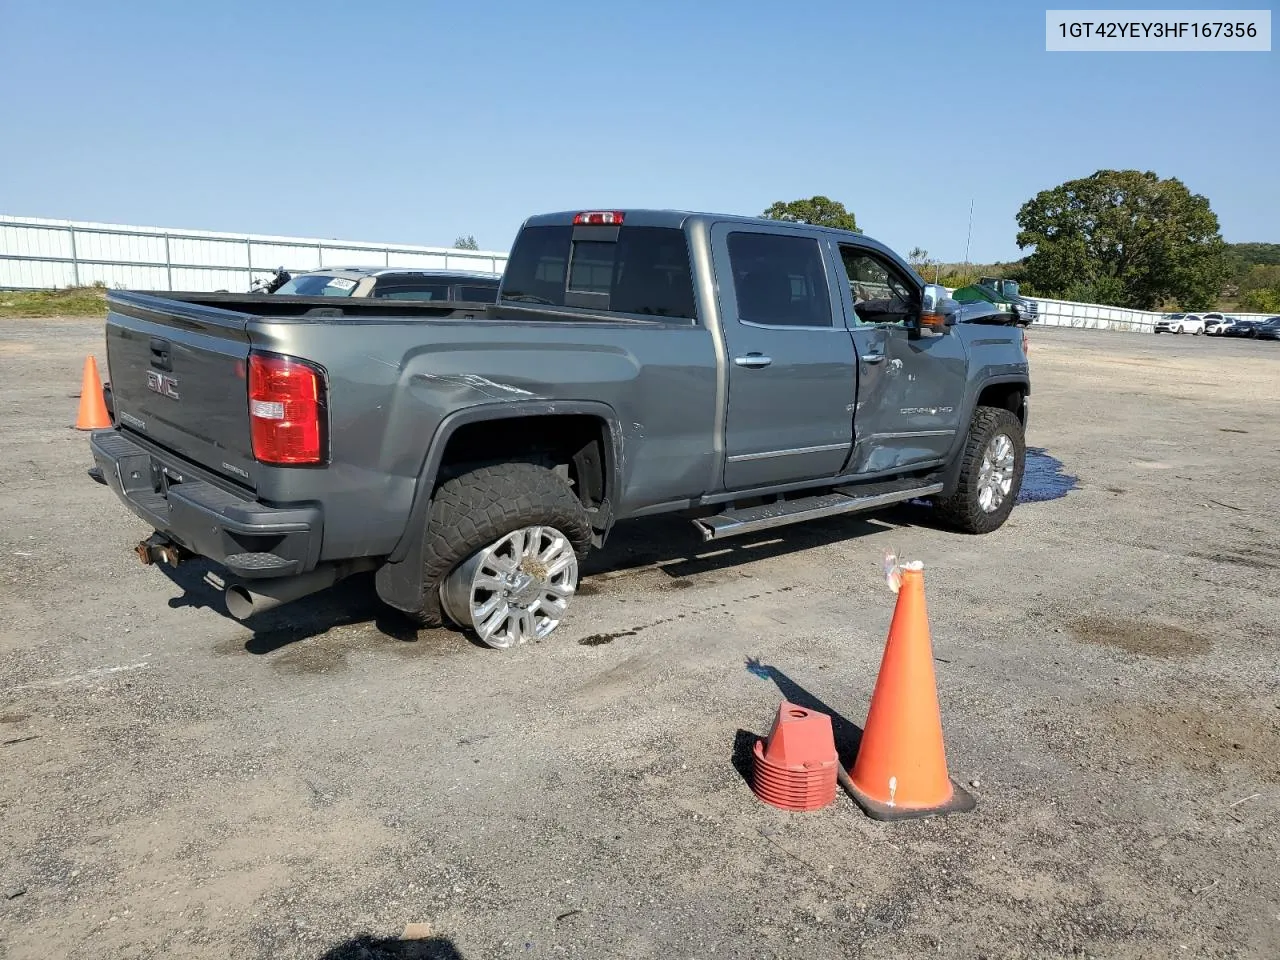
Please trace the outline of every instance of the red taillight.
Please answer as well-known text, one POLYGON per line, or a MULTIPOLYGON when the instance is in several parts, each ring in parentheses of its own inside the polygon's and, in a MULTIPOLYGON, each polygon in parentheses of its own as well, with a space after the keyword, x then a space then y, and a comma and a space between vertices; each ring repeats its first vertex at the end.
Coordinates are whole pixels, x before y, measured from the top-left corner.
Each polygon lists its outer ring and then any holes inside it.
POLYGON ((573 220, 573 225, 621 225, 624 221, 624 211, 589 211, 576 214, 573 220))
POLYGON ((253 454, 259 462, 279 464, 317 464, 324 460, 324 385, 319 371, 302 361, 283 356, 251 354, 248 366, 248 394, 253 454))

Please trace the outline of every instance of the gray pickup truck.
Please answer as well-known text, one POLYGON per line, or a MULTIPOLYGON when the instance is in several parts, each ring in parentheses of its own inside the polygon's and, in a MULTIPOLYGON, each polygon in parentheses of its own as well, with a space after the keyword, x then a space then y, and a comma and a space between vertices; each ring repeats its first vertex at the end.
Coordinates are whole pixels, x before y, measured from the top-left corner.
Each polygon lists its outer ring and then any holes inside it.
POLYGON ((1024 332, 988 310, 958 306, 883 245, 860 234, 768 220, 671 211, 629 210, 551 213, 526 220, 514 244, 495 305, 395 302, 361 299, 111 292, 106 327, 112 427, 91 434, 91 449, 103 479, 156 533, 135 548, 144 562, 177 563, 196 553, 226 568, 228 610, 239 619, 326 587, 353 572, 373 569, 379 597, 425 626, 453 622, 496 648, 545 637, 563 621, 578 585, 579 559, 621 520, 673 513, 687 515, 708 541, 927 497, 944 523, 973 534, 995 530, 1009 516, 1022 482, 1030 384, 1024 332))

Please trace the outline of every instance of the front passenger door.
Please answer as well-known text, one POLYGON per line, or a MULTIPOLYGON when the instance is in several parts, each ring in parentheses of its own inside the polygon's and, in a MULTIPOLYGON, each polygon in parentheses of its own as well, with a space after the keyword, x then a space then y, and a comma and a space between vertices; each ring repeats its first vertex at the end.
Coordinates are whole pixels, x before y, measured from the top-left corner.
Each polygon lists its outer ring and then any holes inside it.
POLYGON ((925 465, 947 458, 960 427, 967 372, 967 359, 963 341, 951 331, 908 330, 908 321, 920 317, 922 289, 918 281, 882 251, 854 243, 839 243, 839 260, 844 273, 845 312, 859 358, 858 404, 854 421, 855 446, 848 472, 873 473, 925 465))

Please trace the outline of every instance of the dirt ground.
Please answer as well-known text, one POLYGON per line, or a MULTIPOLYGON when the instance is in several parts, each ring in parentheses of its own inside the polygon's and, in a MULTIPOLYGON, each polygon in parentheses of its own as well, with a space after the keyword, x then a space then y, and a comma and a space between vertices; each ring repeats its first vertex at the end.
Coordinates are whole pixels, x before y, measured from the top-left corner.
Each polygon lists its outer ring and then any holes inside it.
POLYGON ((87 474, 87 437, 71 429, 84 354, 103 356, 100 322, 0 320, 0 955, 15 960, 42 958, 673 957, 1280 957, 1280 344, 1032 329, 1034 483, 1004 529, 980 539, 934 530, 923 507, 793 528, 725 545, 704 545, 685 521, 628 526, 596 557, 571 620, 546 642, 512 652, 488 651, 449 631, 416 632, 378 606, 367 578, 304 601, 252 632, 226 617, 206 567, 143 568, 130 550, 149 531, 87 474), (830 710, 846 750, 864 720, 894 602, 879 567, 887 548, 924 561, 949 768, 979 799, 973 813, 890 825, 867 819, 845 795, 820 813, 786 815, 755 800, 741 774, 752 734, 765 734, 782 696, 830 710), (426 924, 427 939, 394 942, 408 923, 426 924))

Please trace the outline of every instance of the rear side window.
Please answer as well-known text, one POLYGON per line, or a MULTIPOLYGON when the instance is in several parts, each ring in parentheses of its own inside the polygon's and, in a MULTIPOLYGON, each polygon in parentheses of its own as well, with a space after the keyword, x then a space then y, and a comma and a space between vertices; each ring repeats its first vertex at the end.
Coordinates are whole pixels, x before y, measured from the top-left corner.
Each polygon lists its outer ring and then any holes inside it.
POLYGON ((688 248, 684 233, 677 228, 625 226, 618 228, 601 227, 537 226, 521 231, 508 262, 502 296, 505 301, 593 307, 602 311, 681 319, 696 319, 696 314, 688 248))
POLYGON ((437 281, 379 279, 370 295, 374 298, 405 300, 447 300, 449 296, 450 283, 437 281))
POLYGON ((498 287, 496 283, 486 285, 463 285, 458 288, 458 299, 469 302, 479 302, 492 303, 496 302, 498 287))
POLYGON ((727 242, 740 320, 770 326, 830 327, 832 323, 829 289, 819 245, 816 238, 736 231, 729 234, 727 242))

